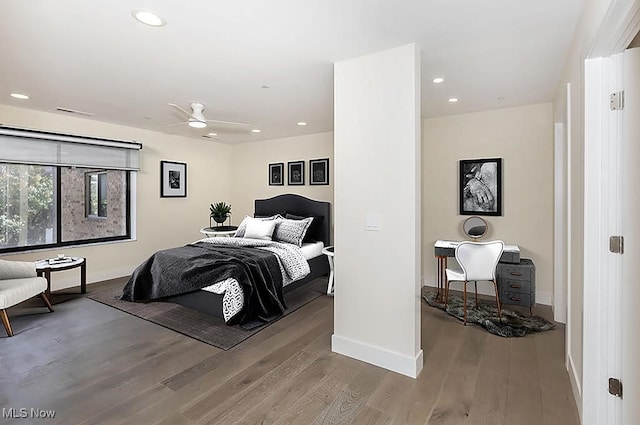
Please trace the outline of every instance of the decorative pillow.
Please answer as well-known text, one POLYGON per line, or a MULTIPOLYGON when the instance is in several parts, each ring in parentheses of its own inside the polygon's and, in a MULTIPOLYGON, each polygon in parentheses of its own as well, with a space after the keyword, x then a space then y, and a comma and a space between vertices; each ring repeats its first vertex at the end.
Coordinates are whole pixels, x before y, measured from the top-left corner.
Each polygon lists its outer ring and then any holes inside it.
POLYGON ((294 220, 302 220, 306 218, 312 218, 312 222, 307 231, 304 238, 303 243, 315 242, 320 228, 323 217, 321 216, 308 217, 300 216, 288 213, 287 212, 284 218, 294 220))
POLYGON ((280 242, 290 243, 298 246, 302 246, 305 235, 314 218, 309 217, 301 220, 294 220, 281 218, 275 220, 276 222, 275 230, 273 234, 273 240, 280 242))
POLYGON ((272 240, 272 235, 274 231, 276 224, 277 220, 261 220, 253 218, 254 219, 249 220, 246 226, 246 229, 243 237, 246 238, 266 240, 272 240))
POLYGON ((244 237, 244 235, 248 221, 249 220, 274 220, 278 218, 282 218, 283 217, 278 214, 268 217, 254 218, 246 215, 238 227, 234 236, 237 237, 244 237))

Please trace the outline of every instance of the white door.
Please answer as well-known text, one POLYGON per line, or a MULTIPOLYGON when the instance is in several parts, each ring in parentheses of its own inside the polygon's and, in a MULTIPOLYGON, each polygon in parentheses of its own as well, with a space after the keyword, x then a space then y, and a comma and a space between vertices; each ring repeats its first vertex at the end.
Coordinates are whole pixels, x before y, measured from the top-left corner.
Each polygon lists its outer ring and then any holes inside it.
POLYGON ((624 237, 624 253, 622 257, 622 373, 623 390, 622 411, 623 425, 635 425, 639 423, 640 413, 640 309, 638 305, 640 298, 640 47, 624 51, 624 81, 625 103, 623 111, 622 166, 622 233, 624 237))

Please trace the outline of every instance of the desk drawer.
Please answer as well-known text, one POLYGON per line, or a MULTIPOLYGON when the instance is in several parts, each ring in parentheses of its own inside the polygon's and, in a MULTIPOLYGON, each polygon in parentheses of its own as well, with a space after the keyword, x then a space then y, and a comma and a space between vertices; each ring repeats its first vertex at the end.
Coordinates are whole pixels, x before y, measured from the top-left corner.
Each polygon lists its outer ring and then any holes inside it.
POLYGON ((533 281, 535 274, 535 269, 533 265, 529 265, 523 262, 518 265, 514 265, 499 263, 497 267, 497 275, 498 279, 509 280, 513 280, 526 281, 530 282, 533 281))
POLYGON ((498 282, 500 292, 509 292, 529 294, 532 292, 532 286, 530 281, 516 280, 506 279, 502 279, 498 282))
POLYGON ((535 303, 534 297, 530 294, 521 293, 506 291, 501 291, 500 296, 500 302, 503 304, 524 306, 528 307, 532 307, 535 303))

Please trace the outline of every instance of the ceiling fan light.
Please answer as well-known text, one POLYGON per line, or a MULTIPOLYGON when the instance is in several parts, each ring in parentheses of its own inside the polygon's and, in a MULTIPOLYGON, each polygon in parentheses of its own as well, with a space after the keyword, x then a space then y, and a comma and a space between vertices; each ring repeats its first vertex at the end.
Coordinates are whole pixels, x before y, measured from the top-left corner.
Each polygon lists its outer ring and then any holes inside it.
POLYGON ((204 128, 207 126, 206 122, 201 121, 191 119, 193 120, 189 120, 188 125, 193 128, 204 128))

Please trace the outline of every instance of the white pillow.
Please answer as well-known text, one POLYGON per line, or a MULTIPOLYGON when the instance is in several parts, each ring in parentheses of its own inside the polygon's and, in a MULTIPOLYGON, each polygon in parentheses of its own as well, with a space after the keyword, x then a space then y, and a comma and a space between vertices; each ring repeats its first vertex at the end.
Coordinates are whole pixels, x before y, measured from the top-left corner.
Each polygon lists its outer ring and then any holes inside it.
POLYGON ((256 239, 265 240, 272 240, 272 235, 275 228, 276 222, 275 220, 262 220, 254 218, 250 218, 250 220, 248 220, 244 234, 244 238, 256 239))
POLYGON ((244 237, 245 232, 247 224, 250 220, 259 220, 263 221, 268 220, 274 220, 278 218, 282 218, 282 216, 278 214, 268 217, 264 217, 256 218, 248 216, 245 216, 244 218, 238 227, 234 236, 237 237, 244 237))

